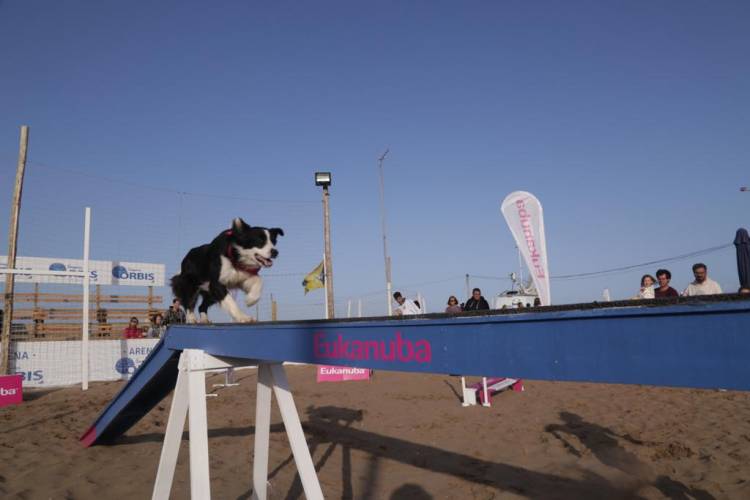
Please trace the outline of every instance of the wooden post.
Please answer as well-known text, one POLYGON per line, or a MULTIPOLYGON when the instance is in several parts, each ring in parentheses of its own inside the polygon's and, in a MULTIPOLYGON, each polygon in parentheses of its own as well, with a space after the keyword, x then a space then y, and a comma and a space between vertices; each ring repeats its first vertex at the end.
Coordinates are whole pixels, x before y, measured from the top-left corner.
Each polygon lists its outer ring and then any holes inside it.
MULTIPOLYGON (((15 269, 17 247, 18 227, 23 182, 26 165, 28 143, 29 127, 24 125, 21 129, 19 147, 19 152, 10 218, 8 242, 7 269, 15 269)), ((5 285, 4 310, 4 319, 2 327, 0 355, 0 375, 8 374, 9 366, 9 355, 10 337, 13 313, 14 274, 7 274, 5 285)))
POLYGON ((38 335, 38 322, 36 318, 38 311, 37 311, 39 299, 39 283, 34 283, 34 298, 33 302, 34 304, 32 316, 33 323, 32 330, 35 339, 38 335))
POLYGON ((277 321, 277 302, 274 300, 272 294, 271 297, 271 309, 272 321, 277 321))
POLYGON ((153 286, 148 286, 148 295, 147 297, 148 311, 149 321, 151 318, 152 314, 154 314, 153 307, 153 286))

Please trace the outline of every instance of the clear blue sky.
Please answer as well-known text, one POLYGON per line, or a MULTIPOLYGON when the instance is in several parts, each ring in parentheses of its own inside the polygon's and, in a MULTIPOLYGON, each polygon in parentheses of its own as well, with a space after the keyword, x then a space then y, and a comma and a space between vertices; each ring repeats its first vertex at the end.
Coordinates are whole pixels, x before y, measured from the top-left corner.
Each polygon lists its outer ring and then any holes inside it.
MULTIPOLYGON (((212 237, 238 214, 257 224, 286 228, 275 273, 294 275, 266 280, 292 316, 320 312, 321 292, 302 297, 298 274, 314 268, 323 249, 319 195, 311 180, 314 170, 331 170, 334 273, 337 301, 384 289, 376 159, 387 146, 386 193, 389 240, 395 287, 426 294, 430 311, 441 310, 448 294, 463 295, 463 275, 503 276, 518 267, 513 241, 499 212, 500 200, 518 188, 533 192, 544 205, 552 276, 599 270, 663 258, 730 242, 737 227, 750 226, 750 195, 737 189, 750 183, 750 2, 292 2, 204 1, 122 2, 17 2, 0 0, 0 200, 9 207, 20 124, 31 125, 30 163, 22 216, 21 255, 79 257, 82 206, 94 207, 93 258, 164 262, 172 272, 187 249, 212 237), (177 195, 169 190, 221 196, 177 195)), ((616 299, 633 295, 646 268, 606 277, 551 282, 554 303, 597 300, 606 285, 616 299)), ((733 248, 701 257, 724 289, 737 289, 733 248)), ((669 264, 679 290, 689 283, 691 259, 669 264)), ((474 279, 488 297, 505 288, 508 282, 474 279)), ((369 295, 370 313, 384 312, 384 298, 369 295)), ((2 244, 6 246, 7 212, 2 218, 2 244)))

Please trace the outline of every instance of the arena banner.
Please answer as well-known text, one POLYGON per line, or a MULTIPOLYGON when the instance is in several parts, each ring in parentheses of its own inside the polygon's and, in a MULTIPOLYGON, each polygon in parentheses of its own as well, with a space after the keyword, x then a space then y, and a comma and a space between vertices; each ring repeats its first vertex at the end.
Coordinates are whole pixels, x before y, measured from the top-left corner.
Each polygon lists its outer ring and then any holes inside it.
POLYGON ((542 206, 538 199, 532 194, 524 191, 517 191, 508 195, 501 204, 501 210, 519 249, 531 274, 542 305, 551 305, 547 250, 546 245, 542 206))
MULTIPOLYGON (((93 285, 157 286, 164 286, 166 273, 164 264, 117 261, 107 261, 89 260, 90 282, 93 285)), ((18 256, 16 260, 16 269, 63 271, 83 272, 83 261, 76 259, 50 258, 44 257, 28 257, 18 256)), ((76 277, 23 274, 16 274, 16 283, 82 284, 82 278, 76 277)), ((7 256, 0 256, 0 269, 7 269, 7 256)))
MULTIPOLYGON (((29 270, 41 270, 83 272, 83 260, 56 258, 16 256, 16 269, 29 270)), ((112 283, 111 274, 112 262, 106 261, 89 260, 89 271, 90 285, 108 285, 112 283)), ((82 284, 82 278, 69 276, 58 276, 23 274, 15 274, 15 283, 43 283, 66 284, 82 284)), ((3 254, 0 258, 0 269, 7 269, 7 256, 3 254)))
MULTIPOLYGON (((28 342, 11 342, 10 355, 10 372, 22 377, 23 385, 27 387, 48 387, 81 384, 81 341, 50 341, 28 342)), ((90 381, 108 381, 128 379, 143 362, 156 344, 159 339, 119 339, 117 340, 98 340, 89 342, 90 381)))
POLYGON ((142 286, 164 286, 165 278, 165 268, 164 264, 143 263, 118 261, 112 263, 111 267, 112 285, 142 286))
POLYGON ((323 365, 319 365, 317 369, 317 382, 334 382, 358 380, 369 380, 371 375, 371 370, 358 368, 323 365))

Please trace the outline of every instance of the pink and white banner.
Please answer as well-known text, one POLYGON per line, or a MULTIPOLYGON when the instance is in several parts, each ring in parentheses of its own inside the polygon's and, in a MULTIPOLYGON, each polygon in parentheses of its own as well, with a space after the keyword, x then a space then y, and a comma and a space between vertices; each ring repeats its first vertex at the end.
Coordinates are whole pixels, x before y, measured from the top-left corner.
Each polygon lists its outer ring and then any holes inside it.
POLYGON ((2 407, 13 404, 22 404, 22 375, 9 375, 7 376, 0 376, 0 407, 2 407))
POLYGON ((502 203, 501 210, 519 249, 525 260, 540 298, 542 305, 550 305, 551 301, 547 254, 542 206, 538 199, 532 194, 524 191, 517 191, 508 195, 502 203))
POLYGON ((367 369, 348 367, 344 367, 324 365, 319 365, 317 372, 317 382, 334 382, 358 380, 370 380, 371 370, 367 369))

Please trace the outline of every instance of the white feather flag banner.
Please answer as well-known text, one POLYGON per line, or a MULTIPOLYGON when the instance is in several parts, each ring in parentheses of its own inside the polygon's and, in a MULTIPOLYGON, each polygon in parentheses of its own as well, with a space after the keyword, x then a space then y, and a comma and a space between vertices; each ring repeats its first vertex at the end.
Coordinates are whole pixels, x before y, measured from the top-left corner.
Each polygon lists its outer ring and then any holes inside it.
POLYGON ((523 191, 517 191, 508 195, 502 202, 501 210, 520 251, 532 276, 534 284, 539 294, 542 305, 551 305, 551 300, 547 252, 542 207, 540 202, 533 194, 523 191))

